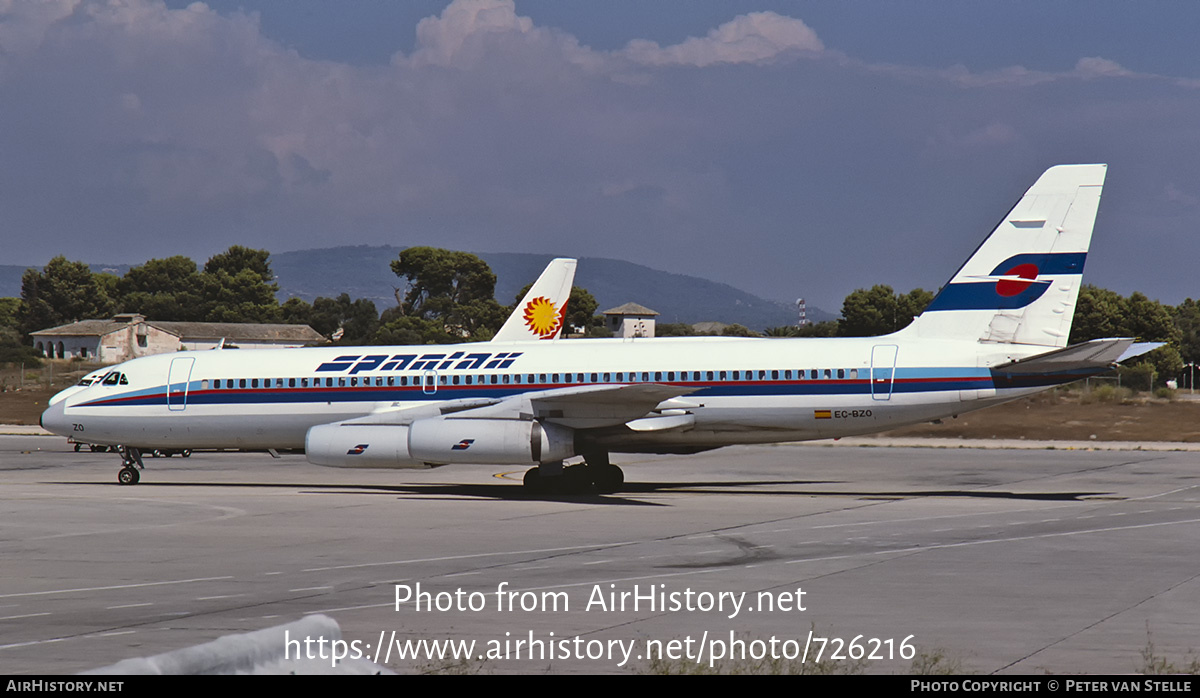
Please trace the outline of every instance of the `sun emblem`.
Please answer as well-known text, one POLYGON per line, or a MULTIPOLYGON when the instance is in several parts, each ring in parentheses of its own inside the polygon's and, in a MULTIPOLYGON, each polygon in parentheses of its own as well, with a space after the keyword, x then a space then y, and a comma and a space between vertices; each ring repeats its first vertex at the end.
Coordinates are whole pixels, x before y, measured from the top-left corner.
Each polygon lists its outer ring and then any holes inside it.
POLYGON ((523 316, 526 324, 532 332, 544 339, 555 337, 561 326, 561 317, 555 305, 547 298, 539 296, 528 303, 524 310, 523 316))

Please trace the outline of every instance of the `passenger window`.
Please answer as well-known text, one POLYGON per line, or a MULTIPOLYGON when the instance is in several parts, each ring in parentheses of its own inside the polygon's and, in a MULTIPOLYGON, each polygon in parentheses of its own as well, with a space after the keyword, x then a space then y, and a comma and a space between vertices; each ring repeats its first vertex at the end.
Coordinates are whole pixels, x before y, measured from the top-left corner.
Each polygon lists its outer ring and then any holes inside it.
POLYGON ((259 380, 257 379, 252 379, 251 383, 251 387, 253 388, 257 388, 258 386, 259 380))
POLYGON ((239 387, 243 389, 247 387, 247 380, 245 379, 239 379, 239 387))
POLYGON ((201 390, 207 390, 209 381, 205 379, 201 381, 201 387, 200 385, 201 390))
POLYGON ((590 374, 590 382, 593 383, 597 383, 598 381, 598 374, 594 373, 590 374))
POLYGON ((727 379, 727 372, 725 371, 720 371, 719 374, 719 380, 722 381, 726 381, 727 379))
POLYGON ((458 375, 454 375, 453 378, 452 383, 455 385, 459 385, 460 381, 460 377, 458 375))
POLYGON ((790 370, 785 370, 785 380, 791 380, 792 376, 792 371, 790 370))
POLYGON ((509 384, 510 382, 510 375, 506 374, 502 376, 502 379, 504 384, 509 384))
POLYGON ((642 372, 641 377, 641 381, 644 382, 650 382, 649 376, 649 372, 642 372))
POLYGON ((837 375, 838 379, 844 379, 845 377, 845 370, 843 369, 837 369, 837 375))
POLYGON ((713 381, 714 379, 714 372, 712 371, 707 371, 706 374, 706 380, 709 381, 713 381))
POLYGON ((604 373, 603 376, 603 383, 607 383, 611 382, 611 374, 609 373, 604 373))
POLYGON ((778 380, 779 376, 779 374, 778 370, 772 370, 771 374, 772 380, 778 380))
POLYGON ((823 378, 828 379, 832 378, 832 373, 831 369, 824 369, 823 372, 823 378))
POLYGON ((539 382, 543 384, 547 382, 547 374, 540 374, 539 377, 539 382))
POLYGON ((811 379, 815 380, 819 378, 819 371, 816 369, 812 369, 810 372, 810 379, 811 379))
POLYGON ((447 385, 447 378, 444 374, 439 376, 439 381, 438 381, 440 385, 447 385))
POLYGON ((858 377, 858 369, 854 368, 856 369, 850 369, 850 378, 853 379, 857 379, 858 377))
POLYGON ((692 380, 697 382, 701 380, 701 373, 698 371, 694 371, 692 375, 692 380))

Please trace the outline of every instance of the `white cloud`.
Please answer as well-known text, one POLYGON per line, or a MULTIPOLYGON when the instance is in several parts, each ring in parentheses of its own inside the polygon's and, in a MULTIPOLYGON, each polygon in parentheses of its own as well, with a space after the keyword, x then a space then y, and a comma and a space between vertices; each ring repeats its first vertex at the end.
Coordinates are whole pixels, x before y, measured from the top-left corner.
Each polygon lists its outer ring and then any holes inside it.
POLYGON ((1089 78, 1127 76, 1134 74, 1127 70, 1114 61, 1099 57, 1085 57, 1079 59, 1075 67, 1075 73, 1080 76, 1089 78))
POLYGON ((757 12, 739 16, 713 30, 704 38, 692 37, 678 44, 662 47, 653 41, 637 40, 630 42, 622 53, 636 63, 655 66, 682 65, 701 67, 724 63, 763 63, 798 51, 819 52, 824 50, 824 46, 813 30, 799 20, 770 12, 757 12))
MULTIPOLYGON (((1200 142, 1198 92, 1175 81, 1130 73, 1110 60, 1088 57, 1068 71, 934 69, 869 63, 827 48, 802 20, 767 12, 737 16, 702 36, 665 46, 639 40, 612 51, 593 50, 562 30, 536 25, 506 0, 458 0, 418 25, 415 49, 380 67, 312 60, 265 37, 255 14, 216 12, 201 4, 173 11, 157 0, 87 0, 43 3, 0 1, 0 231, 20 231, 22 259, 44 260, 65 249, 80 257, 118 261, 181 253, 203 256, 234 242, 282 250, 344 243, 441 244, 469 249, 540 250, 658 260, 658 266, 700 274, 785 298, 813 288, 839 301, 855 284, 934 285, 958 254, 953 246, 929 241, 931 278, 863 278, 873 256, 906 254, 887 245, 940 231, 961 234, 984 206, 1013 197, 1029 182, 966 181, 1013 173, 1034 175, 1053 162, 1110 160, 1144 201, 1187 203, 1195 191, 1167 188, 1167 183, 1197 181, 1187 144, 1200 142), (884 241, 875 233, 900 227, 884 241), (846 206, 847 197, 873 205, 846 206)), ((1122 210, 1106 203, 1106 217, 1122 210)))

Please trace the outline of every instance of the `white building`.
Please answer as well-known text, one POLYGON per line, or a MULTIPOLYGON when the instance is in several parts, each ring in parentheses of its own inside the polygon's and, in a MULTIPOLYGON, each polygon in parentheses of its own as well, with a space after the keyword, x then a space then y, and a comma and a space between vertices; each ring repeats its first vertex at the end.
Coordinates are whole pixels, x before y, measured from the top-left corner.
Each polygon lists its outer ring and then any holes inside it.
POLYGON ((606 326, 613 332, 614 336, 623 338, 644 337, 654 337, 655 318, 659 313, 636 303, 631 302, 602 312, 606 317, 606 326))
POLYGON ((121 314, 107 320, 86 320, 31 333, 34 347, 45 356, 58 359, 77 358, 103 363, 116 363, 142 356, 186 350, 201 350, 214 348, 223 341, 225 346, 249 349, 310 346, 324 342, 324 338, 307 325, 248 323, 218 323, 151 321, 139 314, 121 314))

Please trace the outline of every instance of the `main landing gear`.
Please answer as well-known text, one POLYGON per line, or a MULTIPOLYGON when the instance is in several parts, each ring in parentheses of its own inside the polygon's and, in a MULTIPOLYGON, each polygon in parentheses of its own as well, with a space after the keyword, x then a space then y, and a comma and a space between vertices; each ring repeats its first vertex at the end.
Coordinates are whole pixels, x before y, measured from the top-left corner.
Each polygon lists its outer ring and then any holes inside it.
POLYGON ((526 472, 523 479, 524 486, 529 493, 539 495, 549 494, 564 495, 593 494, 591 493, 610 494, 618 492, 624 487, 624 472, 617 466, 611 464, 607 453, 585 454, 585 464, 564 467, 561 461, 545 463, 526 472))
POLYGON ((118 474, 118 482, 122 485, 132 485, 137 484, 140 480, 140 476, 139 469, 144 469, 144 467, 139 449, 131 447, 119 446, 118 449, 122 456, 123 466, 118 474))

